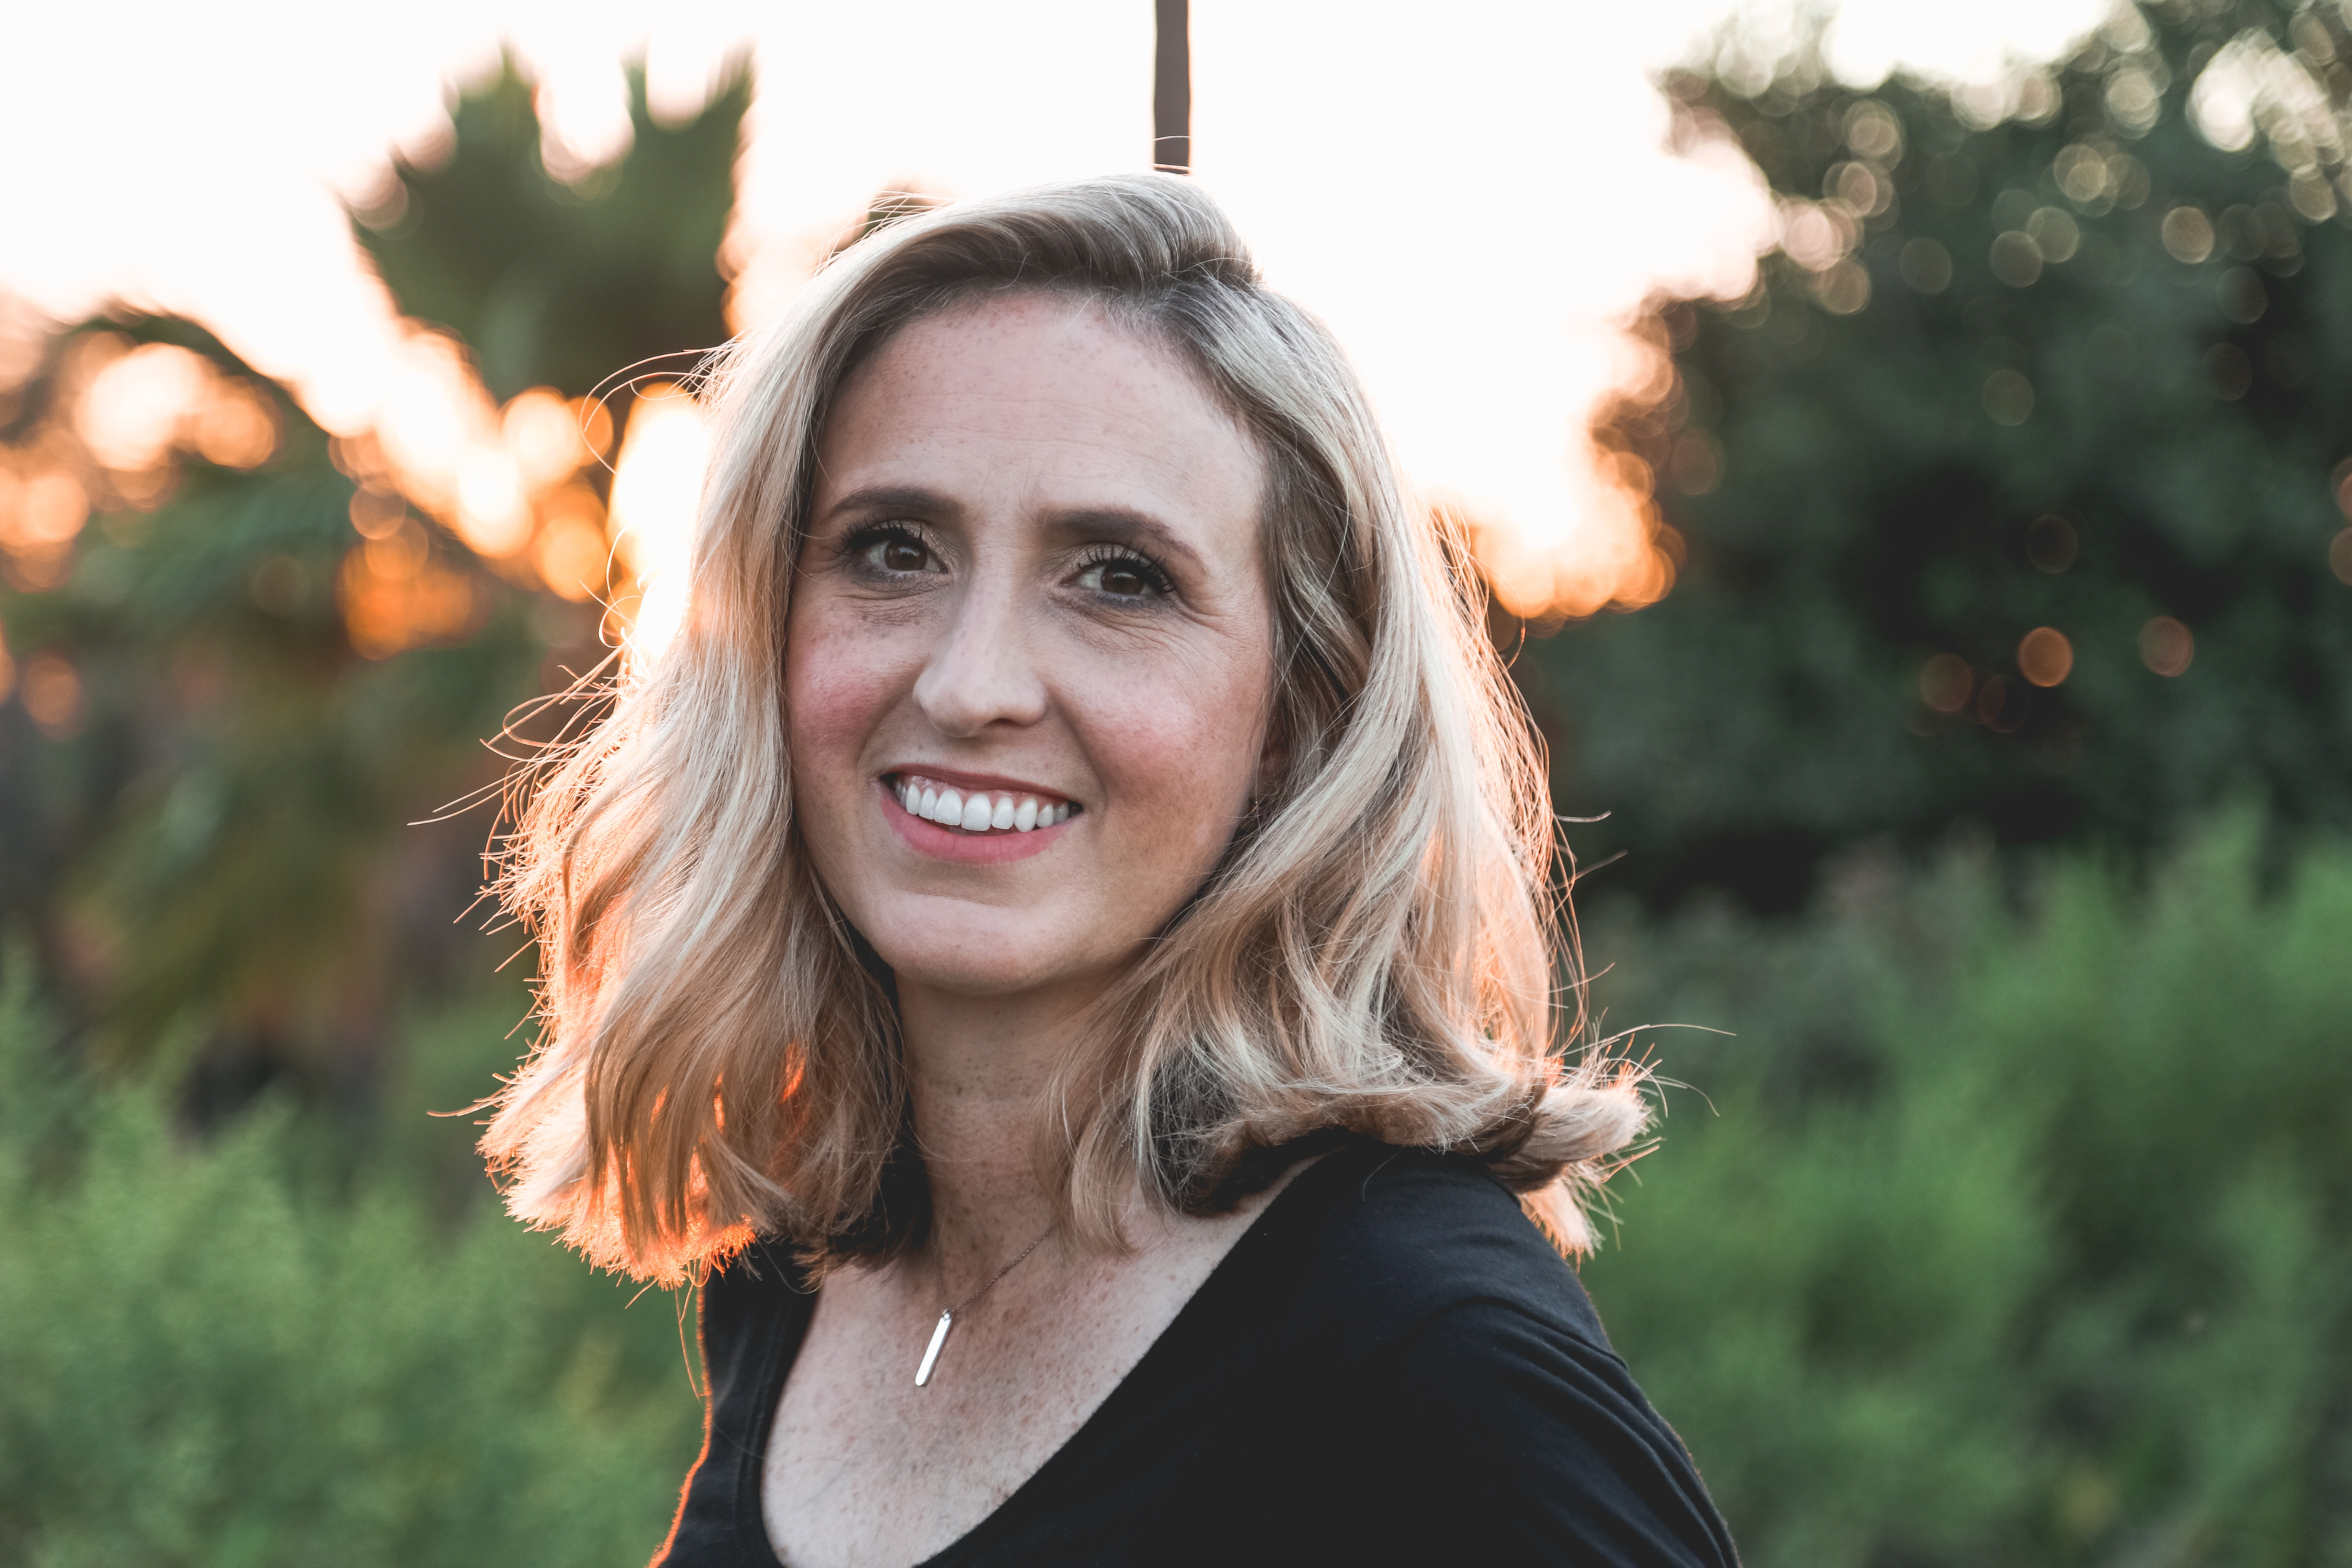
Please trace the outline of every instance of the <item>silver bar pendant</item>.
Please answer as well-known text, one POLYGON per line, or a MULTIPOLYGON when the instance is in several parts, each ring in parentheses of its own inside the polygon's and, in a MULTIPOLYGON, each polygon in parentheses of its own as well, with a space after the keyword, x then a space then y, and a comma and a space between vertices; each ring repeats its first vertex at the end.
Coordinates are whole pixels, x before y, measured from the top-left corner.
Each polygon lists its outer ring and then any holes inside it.
POLYGON ((946 1341, 952 1324, 952 1311, 942 1311, 922 1358, 914 1380, 916 1386, 921 1387, 927 1384, 946 1341))

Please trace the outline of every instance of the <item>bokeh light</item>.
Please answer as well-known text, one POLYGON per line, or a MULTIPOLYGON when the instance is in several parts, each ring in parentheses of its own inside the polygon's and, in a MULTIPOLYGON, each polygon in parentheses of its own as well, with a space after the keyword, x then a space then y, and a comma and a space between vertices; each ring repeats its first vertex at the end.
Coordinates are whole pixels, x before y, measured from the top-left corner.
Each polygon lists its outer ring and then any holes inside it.
POLYGON ((75 474, 60 468, 35 468, 23 473, 0 466, 0 564, 11 584, 27 591, 43 591, 61 584, 71 563, 73 543, 90 514, 89 492, 75 474))
POLYGON ((542 506, 542 521, 532 547, 532 564, 543 584, 561 596, 577 603, 604 593, 613 552, 604 525, 605 513, 593 490, 583 485, 572 485, 552 494, 542 506))
POLYGON ((2180 676, 2189 668, 2194 658, 2195 643, 2191 630, 2184 624, 2172 616, 2159 616, 2147 620, 2137 636, 2137 649, 2144 665, 2155 674, 2168 678, 2180 676))
POLYGON ((2013 732, 2020 725, 2020 720, 2011 710, 2009 700, 2009 684, 2001 676, 1991 676, 1978 687, 1974 712, 1979 722, 1998 733, 2013 732))
POLYGON ((2030 417, 2035 402, 2035 395, 2032 383, 2019 372, 2004 368, 1993 371, 1987 378, 1981 390, 1981 401, 1986 413, 1998 424, 2012 426, 2021 425, 2030 417))
POLYGON ((57 740, 67 739, 79 731, 83 717, 85 695, 81 676, 64 653, 45 649, 26 659, 21 677, 21 700, 25 710, 45 735, 57 740))
POLYGON ((411 517, 382 539, 369 540, 347 552, 337 576, 337 599, 354 648, 365 658, 384 658, 415 647, 457 640, 475 628, 488 606, 473 576, 434 560, 432 545, 423 528, 411 517))
POLYGON ((2080 549, 2079 536, 2073 523, 2065 517, 2053 513, 2038 517, 2029 528, 2027 538, 2027 557, 2037 569, 2051 574, 2063 574, 2075 560, 2080 549))
POLYGON ((505 407, 500 421, 502 445, 514 462, 520 483, 528 489, 540 489, 569 477, 580 468, 586 454, 579 421, 572 406, 553 389, 537 388, 521 393, 505 407))
POLYGON ((2021 674, 2032 684, 2044 688, 2054 687, 2065 681, 2073 668, 2074 657, 2070 640, 2054 627, 2042 626, 2028 632, 2021 641, 2016 655, 2021 674))
MULTIPOLYGON (((507 50, 537 84, 545 162, 558 178, 585 181, 630 146, 624 58, 642 59, 651 112, 665 125, 691 118, 730 58, 749 50, 759 89, 739 167, 736 227, 723 253, 738 322, 760 319, 787 298, 879 189, 963 195, 1147 163, 1152 8, 1035 0, 1020 25, 942 0, 892 6, 541 6, 423 0, 390 26, 368 12, 308 11, 300 28, 221 28, 193 14, 156 19, 100 122, 81 112, 70 72, 25 78, 0 110, 0 125, 54 152, 0 170, 7 210, 54 216, 0 235, 0 283, 68 318, 110 295, 195 317, 342 439, 354 476, 402 497, 516 580, 593 579, 577 498, 549 507, 571 480, 549 394, 496 406, 453 342, 397 314, 352 244, 347 212, 391 223, 404 196, 385 154, 428 163, 448 140, 450 88, 485 76, 507 50), (841 61, 890 61, 891 111, 874 114, 869 75, 841 61), (90 134, 57 144, 47 128, 69 121, 90 134)), ((1196 174, 1233 210, 1276 282, 1330 321, 1366 373, 1410 473, 1430 500, 1465 518, 1504 606, 1538 619, 1646 603, 1672 585, 1677 543, 1660 525, 1655 486, 1701 494, 1719 478, 1719 457, 1694 449, 1656 476, 1588 434, 1597 411, 1654 378, 1655 351, 1627 334, 1652 298, 1743 297, 1759 253, 1780 245, 1814 271, 1817 299, 1833 313, 1863 309, 1871 283, 1852 255, 1863 219, 1885 206, 1904 128, 1865 98, 1848 115, 1851 151, 1822 199, 1776 207, 1734 141, 1673 114, 1654 79, 1680 60, 1760 87, 1792 57, 1813 13, 1787 0, 1674 0, 1607 13, 1473 0, 1433 26, 1404 6, 1256 0, 1192 6, 1196 174), (1569 168, 1559 148, 1609 150, 1569 168)), ((1829 66, 1860 93, 1898 68, 1954 84, 1972 122, 2045 113, 2051 81, 2035 67, 2110 16, 2095 0, 1926 8, 1899 0, 1847 0, 1831 12, 1829 66)), ((156 442, 166 407, 191 394, 190 361, 145 348, 91 415, 108 453, 129 459, 156 442)), ((276 441, 266 400, 219 396, 175 417, 175 441, 228 466, 251 466, 276 441)), ((57 6, 19 20, 23 58, 111 58, 104 12, 57 6)), ((2248 59, 2243 90, 2204 110, 2271 127, 2289 84, 2273 63, 2248 59)), ((151 505, 169 477, 126 460, 121 494, 151 505)), ((1903 268, 1914 288, 1942 288, 1950 261, 1922 250, 1903 268)), ((2076 155, 2067 178, 2111 183, 2119 153, 2076 155)), ((2041 258, 2065 246, 2053 219, 2016 234, 2041 258)), ((2031 401, 1987 391, 1995 418, 2021 418, 2031 401)), ((656 594, 637 616, 641 641, 667 611, 656 594)), ((53 548, 18 575, 62 571, 53 548)))
POLYGON ((636 390, 611 489, 611 543, 637 584, 635 602, 617 605, 628 622, 627 641, 632 667, 640 669, 658 657, 681 626, 687 607, 688 572, 697 513, 710 449, 710 437, 698 405, 684 387, 657 381, 636 390))
POLYGON ((148 468, 161 460, 178 437, 182 424, 205 401, 213 376, 210 365, 194 352, 170 344, 150 343, 123 353, 99 372, 83 393, 77 416, 78 430, 93 458, 109 468, 130 471, 148 468))
POLYGON ((2188 264, 2200 263, 2211 256, 2215 237, 2211 224, 2203 212, 2192 205, 2182 205, 2172 207, 2162 219, 2159 233, 2164 247, 2176 259, 2188 264))
POLYGON ((409 560, 414 542, 425 539, 417 513, 435 521, 504 576, 580 600, 604 592, 602 509, 579 474, 602 460, 614 429, 608 411, 587 399, 567 401, 552 388, 530 388, 500 406, 491 398, 460 344, 445 333, 412 326, 404 337, 373 426, 331 443, 337 465, 358 483, 350 517, 366 544, 348 555, 337 588, 355 647, 371 658, 462 636, 482 614, 478 588, 457 589, 461 570, 409 560), (595 535, 593 552, 582 530, 595 535))
MULTIPOLYGON (((159 342, 140 344, 121 331, 79 331, 57 341, 47 396, 19 423, 11 442, 0 447, 0 579, 21 591, 41 592, 61 585, 73 570, 77 542, 93 514, 102 514, 118 538, 136 535, 135 514, 158 507, 173 492, 187 454, 224 467, 247 469, 269 460, 282 435, 278 404, 270 394, 247 379, 225 374, 210 360, 184 347, 159 342)), ((41 364, 39 353, 0 353, 0 395, 19 409, 15 389, 41 364)))
POLYGON ((1967 707, 1975 687, 1974 671, 1966 660, 1948 653, 1939 653, 1930 658, 1923 668, 1919 682, 1921 699, 1930 708, 1940 713, 1956 713, 1967 707))

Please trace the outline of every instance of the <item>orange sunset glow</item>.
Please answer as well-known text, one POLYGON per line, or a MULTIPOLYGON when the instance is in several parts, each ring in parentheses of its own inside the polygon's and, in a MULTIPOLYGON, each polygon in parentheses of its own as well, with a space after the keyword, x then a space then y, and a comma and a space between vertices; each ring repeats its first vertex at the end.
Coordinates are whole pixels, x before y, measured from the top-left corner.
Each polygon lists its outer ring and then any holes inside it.
MULTIPOLYGON (((383 200, 386 153, 429 160, 447 132, 446 92, 494 66, 503 46, 537 79, 548 168, 581 181, 629 149, 621 62, 641 59, 655 115, 688 119, 728 62, 749 49, 760 90, 739 171, 736 231, 726 246, 738 327, 780 308, 878 188, 953 195, 1139 165, 1149 125, 1150 7, 1117 17, 1059 0, 1015 33, 945 4, 883 16, 849 8, 704 6, 673 16, 620 5, 561 14, 425 8, 391 50, 337 47, 324 35, 278 46, 341 58, 330 89, 276 57, 202 30, 184 41, 212 68, 185 79, 251 81, 273 114, 299 107, 320 129, 300 150, 261 141, 262 111, 191 112, 166 74, 99 146, 117 161, 81 173, 70 153, 10 177, 81 183, 12 195, 99 219, 0 242, 0 284, 61 315, 109 292, 189 313, 295 393, 382 516, 415 514, 518 582, 610 604, 640 663, 675 629, 703 446, 690 402, 673 390, 609 411, 530 391, 499 405, 454 339, 397 315, 350 242, 343 208, 383 200), (189 156, 236 168, 255 195, 229 250, 166 243, 155 224, 224 222, 190 208, 174 173, 189 156), (855 79, 817 63, 888 53, 900 91, 888 116, 869 115, 855 79), (608 521, 584 472, 600 459, 618 463, 608 521), (620 452, 608 453, 615 414, 635 409, 620 452)), ((1858 191, 1777 209, 1735 144, 1676 134, 1652 73, 1713 50, 1728 71, 1768 69, 1795 26, 1784 7, 1686 1, 1633 17, 1474 5, 1444 32, 1350 25, 1298 3, 1192 6, 1195 169, 1252 236, 1274 281, 1327 317, 1362 364, 1410 473, 1431 501, 1465 518, 1501 605, 1539 622, 1648 604, 1672 588, 1678 542, 1660 529, 1648 465, 1583 434, 1604 402, 1669 397, 1658 352, 1625 330, 1657 290, 1737 300, 1753 286, 1757 256, 1780 245, 1837 289, 1858 191), (1566 171, 1550 148, 1611 145, 1610 158, 1566 171), (1349 155, 1375 125, 1382 156, 1349 155)), ((161 346, 119 354, 89 347, 74 458, 0 474, 0 537, 26 583, 58 572, 92 505, 141 499, 172 449, 239 464, 264 451, 267 400, 208 382, 196 356, 161 346)), ((1901 65, 1975 81, 1990 115, 2014 105, 2020 68, 2097 20, 2096 7, 1994 5, 1963 19, 1878 2, 1843 9, 1830 53, 1860 81, 1901 65)), ((474 609, 390 521, 354 549, 338 582, 358 647, 373 657, 461 634, 474 609)), ((89 24, 59 15, 39 24, 62 50, 89 24)), ((330 32, 362 24, 331 13, 313 18, 330 32)), ((5 112, 41 114, 37 89, 5 112)))

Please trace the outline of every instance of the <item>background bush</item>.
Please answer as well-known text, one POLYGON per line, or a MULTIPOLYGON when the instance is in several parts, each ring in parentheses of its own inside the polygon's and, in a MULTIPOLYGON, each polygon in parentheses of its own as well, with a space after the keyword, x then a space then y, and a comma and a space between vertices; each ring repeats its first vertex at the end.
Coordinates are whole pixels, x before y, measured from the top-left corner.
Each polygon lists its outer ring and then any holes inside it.
MULTIPOLYGON (((2352 1563, 2351 1253, 2352 964, 2352 847, 2316 847, 2265 891, 2253 817, 2221 821, 2152 878, 2074 856, 2007 889, 1999 860, 1957 857, 1921 879, 1878 859, 1847 862, 1813 914, 1771 922, 1726 902, 1657 918, 1627 902, 1592 911, 1588 940, 1610 1019, 1701 1026, 1645 1036, 1671 1078, 1664 1149, 1616 1184, 1617 1226, 1584 1273, 1622 1353, 1689 1445, 1758 1568, 2002 1563, 2290 1565, 2352 1563)), ((28 1004, 18 963, 0 1020, 0 1560, 45 1564, 635 1563, 660 1539, 697 1436, 677 1299, 627 1296, 482 1203, 466 1121, 425 1119, 444 1083, 470 1085, 502 1051, 503 1006, 410 1026, 413 1063, 380 1126, 352 1127, 268 1100, 202 1139, 177 1126, 152 1081, 94 1086, 58 1053, 28 1004)))
POLYGON ((1692 1447, 1754 1564, 2105 1563, 2285 1564, 2352 1563, 2352 1454, 2345 1361, 2352 1335, 2352 850, 2317 847, 2264 895, 2253 818, 2218 824, 2157 875, 2137 879, 2079 856, 2047 866, 2015 914, 1991 860, 1948 863, 1936 877, 1906 881, 1885 861, 1849 862, 1822 908, 1778 927, 1718 905, 1656 921, 1621 907, 1589 922, 1613 1023, 1662 1019, 1738 1031, 1728 1039, 1677 1031, 1652 1037, 1668 1072, 1706 1090, 1672 1092, 1663 1151, 1619 1180, 1620 1236, 1585 1270, 1620 1349, 1692 1447))
MULTIPOLYGON (((448 1214, 422 1155, 434 1142, 404 1115, 392 1149, 341 1177, 330 1128, 305 1121, 282 1100, 263 1102, 203 1138, 190 1138, 152 1081, 95 1086, 65 1063, 30 1005, 20 957, 0 1007, 0 1562, 42 1568, 292 1564, 619 1564, 643 1563, 661 1538, 700 1425, 677 1313, 686 1303, 656 1292, 625 1313, 619 1290, 484 1203, 448 1214)), ((481 1061, 503 1032, 460 1017, 417 1031, 424 1043, 481 1061)))

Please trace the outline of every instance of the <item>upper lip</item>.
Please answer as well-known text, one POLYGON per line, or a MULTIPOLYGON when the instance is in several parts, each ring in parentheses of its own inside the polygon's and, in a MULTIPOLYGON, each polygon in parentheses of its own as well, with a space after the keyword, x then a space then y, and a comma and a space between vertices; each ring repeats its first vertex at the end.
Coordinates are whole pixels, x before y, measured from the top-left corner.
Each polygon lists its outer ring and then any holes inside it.
POLYGON ((1062 791, 1002 775, 981 773, 917 763, 891 766, 884 771, 884 777, 912 775, 939 784, 951 785, 967 792, 982 791, 1045 796, 1059 801, 1074 801, 1075 797, 1062 791))

